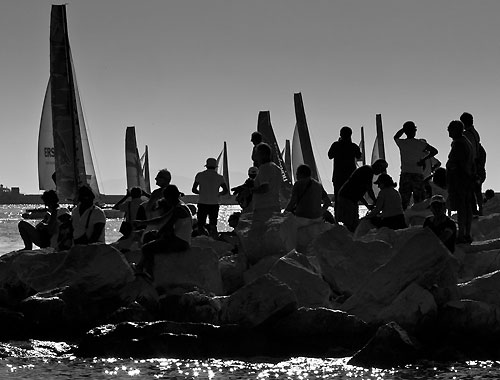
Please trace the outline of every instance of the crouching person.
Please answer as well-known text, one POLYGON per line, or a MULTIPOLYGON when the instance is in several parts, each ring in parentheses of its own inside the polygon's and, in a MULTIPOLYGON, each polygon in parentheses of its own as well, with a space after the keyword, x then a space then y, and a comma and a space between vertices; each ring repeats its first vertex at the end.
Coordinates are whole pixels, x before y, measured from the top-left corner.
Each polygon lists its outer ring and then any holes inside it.
POLYGON ((156 254, 168 254, 168 253, 185 251, 189 249, 191 244, 192 224, 192 216, 189 209, 180 199, 181 194, 176 185, 168 185, 163 192, 166 209, 169 210, 165 216, 166 220, 162 227, 157 231, 151 231, 144 236, 144 244, 142 247, 142 256, 140 261, 137 266, 138 274, 145 274, 153 279, 154 267, 154 259, 156 254))

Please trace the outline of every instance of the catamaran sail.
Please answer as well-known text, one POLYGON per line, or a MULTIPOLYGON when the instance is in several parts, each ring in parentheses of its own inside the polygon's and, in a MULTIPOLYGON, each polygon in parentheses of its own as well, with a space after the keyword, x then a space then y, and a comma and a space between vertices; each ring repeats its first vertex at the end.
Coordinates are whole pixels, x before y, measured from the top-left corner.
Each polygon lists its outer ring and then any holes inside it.
MULTIPOLYGON (((382 121, 381 114, 376 114, 376 136, 372 152, 371 163, 372 164, 379 159, 385 159, 385 149, 383 133, 382 121)), ((379 191, 378 186, 373 184, 374 195, 378 195, 379 191)), ((377 180, 378 176, 374 176, 373 181, 377 180)))
MULTIPOLYGON (((127 188, 138 187, 150 193, 150 188, 149 181, 146 181, 146 176, 149 177, 149 173, 146 174, 138 151, 136 138, 135 127, 131 126, 126 128, 125 148, 126 168, 127 188)), ((147 151, 145 153, 146 156, 147 151)))
POLYGON ((228 160, 227 155, 227 146, 226 141, 224 141, 224 145, 222 150, 218 156, 217 159, 217 172, 224 177, 224 180, 226 184, 228 189, 230 189, 229 178, 228 160))
POLYGON ((286 207, 291 195, 292 181, 290 174, 287 170, 276 139, 270 120, 270 111, 260 111, 258 117, 257 131, 261 133, 263 138, 263 142, 264 142, 270 145, 272 152, 272 160, 281 170, 283 182, 280 191, 280 201, 282 208, 286 207))
POLYGON ((148 147, 146 144, 144 153, 141 157, 142 171, 143 171, 145 180, 146 186, 145 190, 150 194, 151 192, 150 177, 149 164, 149 160, 148 147))
POLYGON ((43 105, 39 136, 39 186, 42 190, 54 188, 54 178, 57 191, 61 200, 75 200, 78 187, 86 184, 90 186, 98 198, 100 194, 93 163, 77 85, 74 67, 69 44, 66 13, 66 5, 52 5, 50 31, 50 77, 43 105))
POLYGON ((293 136, 292 151, 292 163, 293 173, 295 173, 298 167, 302 164, 307 164, 311 170, 311 177, 321 182, 319 173, 314 156, 309 132, 306 119, 301 93, 294 93, 294 100, 296 119, 296 124, 293 136))
POLYGON ((361 137, 359 146, 361 151, 361 157, 357 162, 357 166, 367 165, 366 164, 366 152, 365 141, 364 132, 364 128, 362 125, 361 130, 361 137))

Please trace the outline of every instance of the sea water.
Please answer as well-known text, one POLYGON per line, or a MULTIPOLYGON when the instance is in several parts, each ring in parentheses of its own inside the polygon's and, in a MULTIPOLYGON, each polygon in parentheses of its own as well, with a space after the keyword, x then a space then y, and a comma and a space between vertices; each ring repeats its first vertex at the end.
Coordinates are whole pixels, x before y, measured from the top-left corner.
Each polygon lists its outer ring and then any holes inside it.
MULTIPOLYGON (((349 358, 321 358, 299 357, 275 359, 262 357, 239 359, 208 358, 203 360, 166 358, 135 359, 131 358, 77 358, 71 355, 71 343, 32 340, 4 342, 0 343, 0 379, 218 379, 298 379, 302 380, 315 379, 462 379, 500 379, 500 362, 490 361, 471 361, 459 363, 444 363, 426 362, 393 369, 363 368, 347 365, 349 358)), ((17 229, 17 225, 25 208, 33 207, 33 205, 0 205, 0 255, 23 247, 17 229)), ((106 227, 106 242, 115 241, 120 235, 118 231, 121 219, 108 219, 106 227)), ((228 230, 227 219, 231 213, 238 210, 238 206, 221 206, 218 227, 220 231, 228 230)))

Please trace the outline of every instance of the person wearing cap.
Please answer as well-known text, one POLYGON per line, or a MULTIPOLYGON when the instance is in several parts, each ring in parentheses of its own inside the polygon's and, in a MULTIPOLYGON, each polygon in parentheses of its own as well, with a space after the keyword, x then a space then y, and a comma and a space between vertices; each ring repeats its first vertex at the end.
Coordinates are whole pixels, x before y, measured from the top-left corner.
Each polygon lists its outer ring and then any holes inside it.
POLYGON ((338 205, 335 211, 335 217, 338 222, 342 222, 349 231, 354 232, 359 223, 359 210, 358 203, 360 202, 370 209, 374 207, 368 203, 364 196, 367 194, 375 204, 376 198, 373 189, 373 176, 386 172, 389 163, 382 159, 378 159, 371 165, 363 165, 355 170, 341 188, 339 192, 338 205))
POLYGON ((231 189, 231 190, 236 197, 235 199, 238 203, 242 209, 242 213, 251 212, 253 207, 252 200, 252 189, 254 185, 254 180, 258 173, 258 168, 253 166, 248 169, 248 177, 243 184, 235 187, 231 189))
POLYGON ((258 224, 266 221, 276 212, 281 212, 279 193, 283 179, 281 170, 272 160, 272 148, 266 143, 261 143, 256 146, 256 156, 259 170, 254 182, 254 186, 252 190, 253 194, 253 215, 252 220, 258 224))
POLYGON ((208 225, 209 229, 209 233, 213 236, 217 236, 217 222, 219 210, 219 197, 228 193, 228 188, 223 176, 217 173, 217 160, 214 158, 208 158, 206 161, 206 170, 196 174, 192 188, 192 192, 199 195, 198 204, 198 210, 197 215, 199 232, 203 232, 205 229, 207 218, 207 216, 209 221, 208 225))
POLYGON ((451 218, 446 215, 446 199, 441 195, 435 195, 431 197, 430 206, 429 206, 433 215, 426 218, 423 224, 423 228, 427 227, 431 229, 434 233, 443 243, 452 254, 455 249, 455 243, 457 231, 456 223, 451 218))
POLYGON ((377 184, 380 189, 374 208, 369 212, 367 216, 377 228, 386 227, 396 230, 405 228, 407 227, 405 217, 399 192, 395 189, 396 185, 392 178, 389 174, 383 173, 382 172, 374 183, 377 184))
POLYGON ((95 196, 92 190, 87 186, 81 186, 78 190, 78 195, 77 199, 78 203, 72 210, 72 220, 74 244, 81 244, 85 245, 98 242, 101 243, 105 243, 105 228, 106 218, 103 210, 94 204, 95 196))
POLYGON ((448 195, 448 201, 450 210, 457 211, 457 215, 458 229, 456 243, 472 243, 472 238, 471 233, 472 217, 473 185, 475 169, 473 160, 472 147, 470 142, 463 134, 464 128, 463 123, 459 120, 452 120, 448 126, 448 132, 449 136, 452 140, 451 148, 446 165, 446 176, 448 195))
POLYGON ((176 185, 167 185, 163 192, 163 197, 165 204, 165 208, 169 210, 165 216, 166 221, 158 231, 151 231, 145 236, 145 240, 141 250, 142 255, 140 260, 137 265, 138 275, 143 274, 153 279, 154 275, 154 263, 156 254, 166 254, 174 252, 182 252, 187 250, 191 247, 192 225, 192 215, 188 206, 180 200, 181 194, 176 185))
POLYGON ((47 190, 42 194, 41 198, 47 208, 47 211, 42 220, 35 226, 25 220, 21 220, 18 225, 19 232, 24 244, 23 250, 32 250, 34 244, 41 248, 55 247, 54 241, 57 240, 57 212, 59 208, 59 199, 56 192, 53 190, 47 190))
POLYGON ((336 203, 340 189, 354 171, 356 168, 356 161, 362 158, 362 154, 358 145, 351 140, 352 130, 349 126, 345 126, 340 129, 340 136, 338 141, 333 142, 328 151, 328 158, 333 160, 333 172, 332 179, 334 191, 334 202, 336 203))
POLYGON ((418 203, 425 199, 424 175, 423 167, 429 159, 437 154, 438 150, 429 144, 423 139, 415 139, 417 128, 413 121, 406 121, 401 129, 397 131, 394 136, 394 140, 400 150, 401 168, 399 187, 399 191, 401 195, 403 210, 406 210, 409 205, 412 194, 414 203, 418 203), (406 134, 406 139, 401 138, 403 134, 406 134))

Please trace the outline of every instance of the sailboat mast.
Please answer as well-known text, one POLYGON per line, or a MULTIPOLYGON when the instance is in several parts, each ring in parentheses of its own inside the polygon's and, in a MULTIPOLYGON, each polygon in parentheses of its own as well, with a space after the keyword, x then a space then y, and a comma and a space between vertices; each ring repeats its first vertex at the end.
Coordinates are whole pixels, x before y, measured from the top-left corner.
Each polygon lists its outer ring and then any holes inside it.
POLYGON ((383 132, 382 119, 381 114, 376 114, 376 126, 377 138, 378 148, 379 158, 384 159, 385 159, 385 152, 384 139, 383 132))

